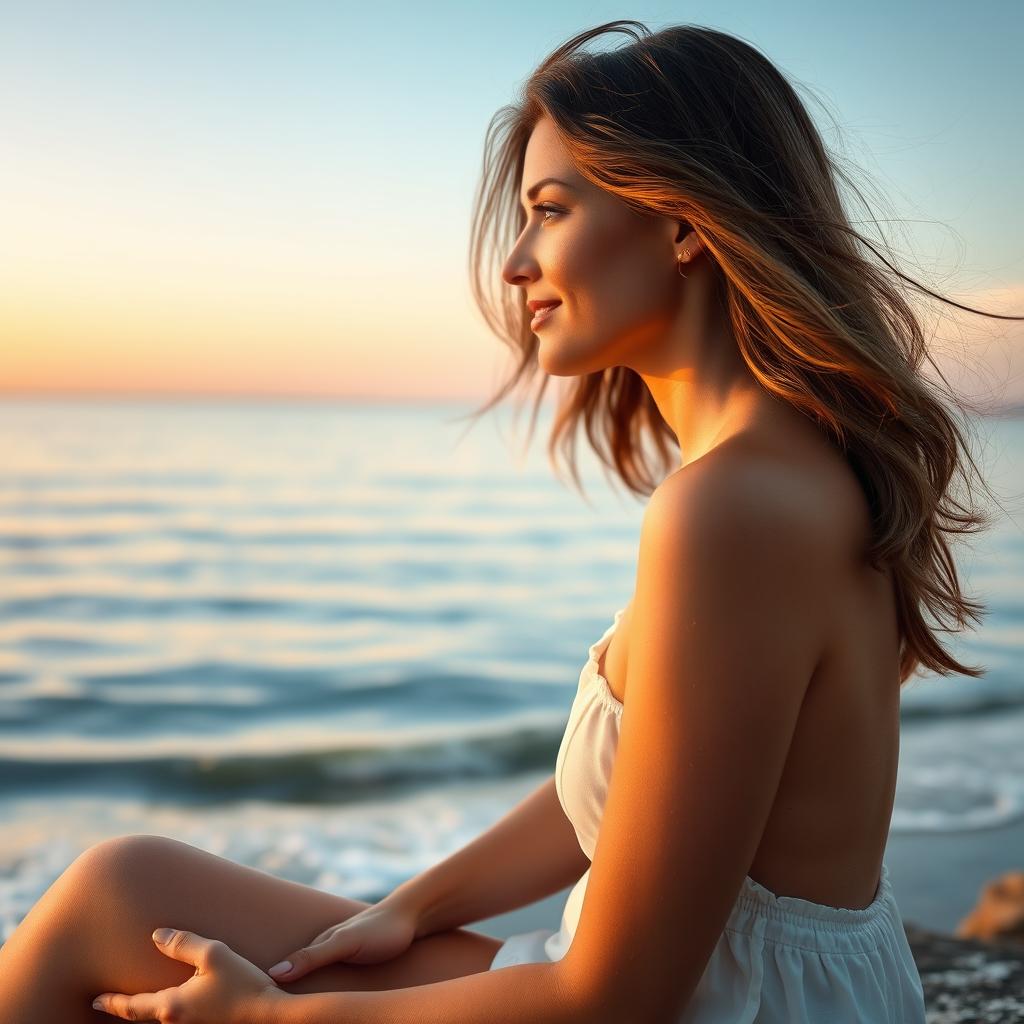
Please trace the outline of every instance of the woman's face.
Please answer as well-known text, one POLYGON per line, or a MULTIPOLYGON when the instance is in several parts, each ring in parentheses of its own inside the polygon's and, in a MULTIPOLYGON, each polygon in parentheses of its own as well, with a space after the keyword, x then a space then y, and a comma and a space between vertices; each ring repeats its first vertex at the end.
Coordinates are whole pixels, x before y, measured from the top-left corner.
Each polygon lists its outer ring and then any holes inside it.
MULTIPOLYGON (((542 370, 559 377, 599 371, 610 366, 625 365, 639 371, 659 361, 658 347, 666 344, 679 310, 683 282, 677 271, 680 223, 663 217, 640 215, 615 196, 587 181, 575 170, 550 121, 542 117, 532 132, 526 148, 520 199, 528 219, 502 269, 503 280, 523 290, 525 301, 558 299, 559 305, 533 328, 539 340, 538 361, 542 370), (528 197, 533 185, 551 176, 567 184, 546 183, 528 197)), ((696 247, 693 235, 687 242, 692 252, 696 247)))

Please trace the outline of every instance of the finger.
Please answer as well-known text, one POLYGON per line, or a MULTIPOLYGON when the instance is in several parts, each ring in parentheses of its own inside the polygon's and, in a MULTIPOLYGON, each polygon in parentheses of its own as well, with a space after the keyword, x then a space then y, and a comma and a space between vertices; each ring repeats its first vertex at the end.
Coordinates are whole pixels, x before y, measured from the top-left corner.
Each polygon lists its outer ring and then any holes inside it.
POLYGON ((152 937, 155 943, 165 955, 199 968, 207 961, 210 949, 214 941, 188 931, 160 927, 153 932, 152 937))
POLYGON ((105 993, 96 997, 92 1004, 93 1008, 122 1019, 136 1021, 159 1020, 161 1010, 158 1005, 160 1001, 156 993, 140 993, 133 996, 119 993, 105 993))
POLYGON ((299 953, 325 942, 334 935, 334 925, 325 932, 321 932, 307 945, 286 956, 280 964, 274 964, 266 973, 272 978, 283 978, 287 976, 295 979, 306 972, 299 969, 300 959, 299 953))
POLYGON ((308 945, 315 945, 333 936, 339 928, 344 927, 344 922, 333 925, 316 936, 308 945))
POLYGON ((321 966, 339 961, 350 955, 357 946, 343 935, 337 938, 330 938, 295 951, 282 961, 269 969, 268 973, 276 980, 294 980, 321 966))

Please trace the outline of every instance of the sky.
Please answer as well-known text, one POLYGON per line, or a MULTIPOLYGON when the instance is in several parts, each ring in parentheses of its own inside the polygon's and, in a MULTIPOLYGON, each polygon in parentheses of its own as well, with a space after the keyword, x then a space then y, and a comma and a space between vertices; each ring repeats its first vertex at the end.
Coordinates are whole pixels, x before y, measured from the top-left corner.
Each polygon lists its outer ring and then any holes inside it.
MULTIPOLYGON (((686 21, 721 29, 753 43, 835 114, 843 136, 837 141, 812 100, 809 107, 830 144, 865 171, 899 220, 890 235, 922 282, 960 302, 995 312, 1024 315, 1021 46, 1024 42, 1024 5, 1017 0, 819 3, 718 0, 713 3, 641 4, 528 0, 506 5, 463 3, 177 0, 63 2, 0 0, 0 395, 45 393, 274 395, 315 398, 486 398, 509 371, 511 357, 474 308, 467 272, 469 224, 488 122, 550 50, 575 33, 603 22, 630 17, 654 30, 686 21)), ((1003 403, 1024 401, 1024 325, 961 314, 946 329, 957 364, 942 363, 966 391, 998 386, 1003 403)), ((629 41, 614 34, 604 48, 629 41)))

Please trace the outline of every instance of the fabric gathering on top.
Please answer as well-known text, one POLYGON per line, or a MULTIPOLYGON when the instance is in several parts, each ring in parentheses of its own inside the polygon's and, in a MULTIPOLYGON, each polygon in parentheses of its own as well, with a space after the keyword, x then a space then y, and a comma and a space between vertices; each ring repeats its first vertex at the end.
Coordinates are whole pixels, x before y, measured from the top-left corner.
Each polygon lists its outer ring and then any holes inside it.
MULTIPOLYGON (((836 908, 795 897, 778 896, 747 875, 696 990, 677 1024, 912 1024, 925 1024, 923 988, 893 893, 887 865, 883 862, 874 900, 863 909, 836 908)), ((593 859, 617 743, 622 706, 598 670, 600 656, 624 613, 621 608, 604 634, 590 647, 556 759, 555 780, 559 800, 587 857, 593 859)), ((589 876, 589 867, 568 894, 559 929, 541 928, 506 938, 490 965, 490 970, 518 964, 561 960, 569 948, 579 920, 589 876)))

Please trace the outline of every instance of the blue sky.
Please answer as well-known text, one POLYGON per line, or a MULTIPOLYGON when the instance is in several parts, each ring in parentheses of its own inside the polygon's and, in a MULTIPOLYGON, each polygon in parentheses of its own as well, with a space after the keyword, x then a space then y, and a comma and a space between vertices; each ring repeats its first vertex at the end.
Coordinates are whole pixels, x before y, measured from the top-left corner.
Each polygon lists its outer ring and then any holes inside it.
MULTIPOLYGON (((584 28, 620 18, 637 19, 653 30, 683 21, 709 25, 744 37, 826 102, 842 127, 841 151, 866 171, 903 223, 891 228, 895 245, 952 298, 1004 312, 1024 314, 1023 204, 1020 195, 1024 6, 1021 2, 840 4, 730 2, 678 4, 520 3, 503 7, 465 3, 187 2, 44 2, 0 5, 0 218, 11 230, 0 247, 0 335, 7 389, 220 390, 426 395, 487 393, 507 358, 471 305, 466 277, 467 229, 487 122, 551 48, 584 28)), ((1000 324, 995 367, 1003 375, 1023 344, 1018 326, 1000 324)), ((971 317, 963 323, 992 330, 994 322, 971 317)), ((812 101, 811 116, 828 125, 812 101)))

